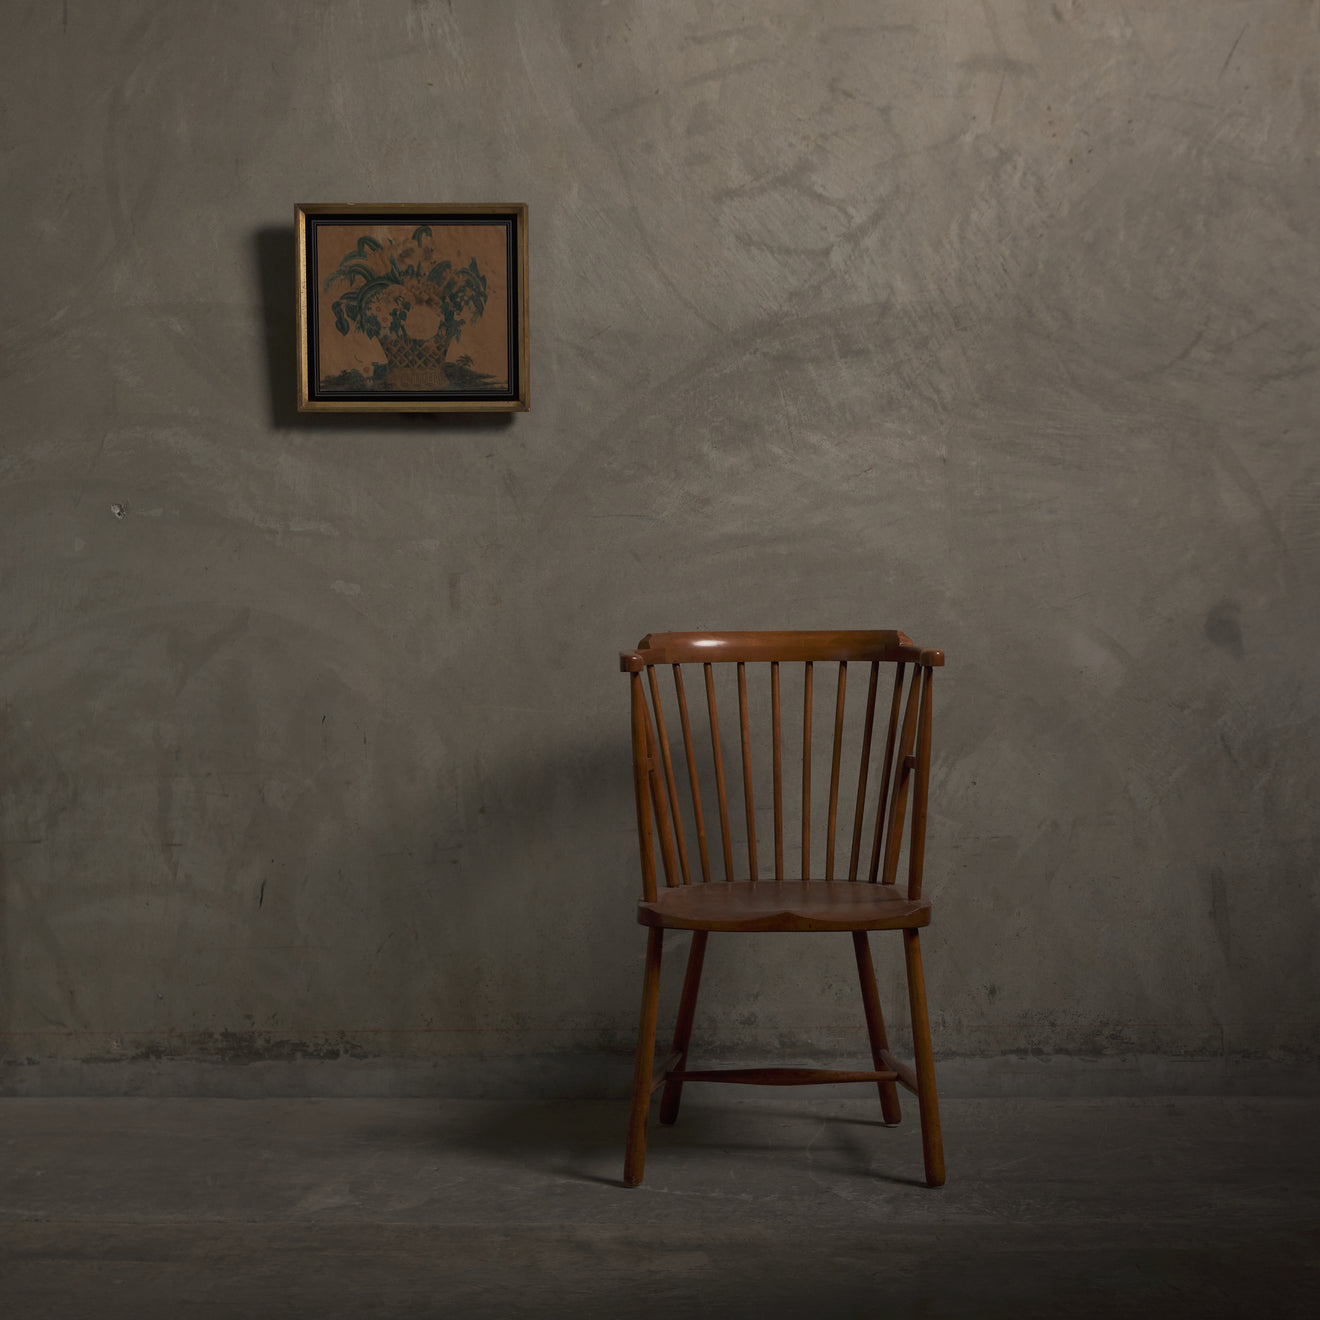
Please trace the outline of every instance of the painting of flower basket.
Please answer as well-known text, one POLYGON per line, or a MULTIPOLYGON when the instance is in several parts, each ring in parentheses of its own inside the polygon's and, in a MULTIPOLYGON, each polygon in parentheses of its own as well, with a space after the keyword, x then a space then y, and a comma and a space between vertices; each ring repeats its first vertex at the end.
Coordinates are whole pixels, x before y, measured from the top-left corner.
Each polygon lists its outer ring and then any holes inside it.
POLYGON ((528 409, 527 254, 527 209, 525 205, 302 205, 295 207, 298 272, 298 406, 300 411, 513 411, 528 409))

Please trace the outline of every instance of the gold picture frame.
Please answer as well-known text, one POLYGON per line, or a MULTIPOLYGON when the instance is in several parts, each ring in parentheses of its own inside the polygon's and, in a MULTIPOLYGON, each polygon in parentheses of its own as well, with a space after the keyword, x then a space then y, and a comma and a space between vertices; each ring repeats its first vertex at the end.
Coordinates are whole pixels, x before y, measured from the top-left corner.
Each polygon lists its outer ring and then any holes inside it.
POLYGON ((300 204, 295 207, 297 315, 297 407, 300 412, 483 412, 528 410, 527 205, 300 204))

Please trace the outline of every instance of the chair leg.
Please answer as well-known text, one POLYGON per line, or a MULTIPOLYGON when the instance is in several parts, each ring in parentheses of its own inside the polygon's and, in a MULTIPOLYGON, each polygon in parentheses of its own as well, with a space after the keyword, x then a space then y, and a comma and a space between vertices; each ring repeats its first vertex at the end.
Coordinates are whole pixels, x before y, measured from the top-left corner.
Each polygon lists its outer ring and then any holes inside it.
MULTIPOLYGON (((698 929, 693 934, 673 1041, 673 1052, 678 1055, 677 1065, 680 1069, 685 1065, 699 992, 708 932, 698 929)), ((680 1106, 683 1084, 681 1080, 670 1080, 665 1083, 658 1120, 665 1125, 673 1124, 676 1120, 680 1106)))
POLYGON ((926 1179, 928 1186, 939 1187, 945 1183, 945 1169, 933 1059, 918 930, 914 927, 903 930, 905 956, 913 1037, 919 1108, 926 1179))
POLYGON ((624 1184, 630 1187, 638 1186, 643 1179, 646 1144, 646 1128, 649 1112, 659 996, 663 930, 657 927, 649 929, 640 1019, 633 1082, 631 1111, 624 1165, 624 1184))
MULTIPOLYGON (((854 931, 852 935, 873 1063, 875 1070, 886 1069, 881 1053, 889 1049, 867 931, 854 931)), ((877 1082, 884 1121, 892 1126, 901 1122, 901 1111, 895 1081, 877 1082)))

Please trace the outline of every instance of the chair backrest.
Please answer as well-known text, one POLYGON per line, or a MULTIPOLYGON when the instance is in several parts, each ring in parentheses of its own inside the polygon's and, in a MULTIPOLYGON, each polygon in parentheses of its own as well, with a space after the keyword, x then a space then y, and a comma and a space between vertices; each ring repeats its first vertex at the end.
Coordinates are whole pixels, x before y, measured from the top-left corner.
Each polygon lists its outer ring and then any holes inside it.
POLYGON ((942 651, 916 646, 904 633, 892 631, 812 631, 649 634, 634 651, 620 653, 620 669, 630 674, 634 779, 644 898, 654 901, 657 892, 656 841, 666 885, 749 879, 820 879, 895 883, 908 801, 912 798, 907 875, 908 897, 920 898, 929 779, 933 668, 944 664, 942 651), (719 694, 722 686, 729 733, 734 732, 730 708, 736 704, 743 809, 730 808, 719 694), (835 665, 832 739, 813 739, 813 709, 818 665, 835 665), (688 701, 685 668, 703 687, 710 748, 699 748, 688 701), (758 847, 767 831, 757 829, 758 780, 763 803, 766 778, 771 784, 773 870, 758 847), (829 776, 823 847, 813 853, 813 768, 817 782, 829 776), (892 677, 881 765, 873 770, 882 668, 892 677), (849 665, 870 668, 864 712, 846 702, 849 665), (679 731, 672 747, 658 670, 671 668, 679 731), (853 820, 846 869, 836 842, 841 793, 853 820), (785 873, 785 822, 797 825, 797 867, 785 873), (792 729, 796 707, 801 709, 801 735, 788 738, 789 755, 785 758, 785 723, 792 729), (749 679, 748 667, 768 669, 768 686, 749 679), (823 851, 823 869, 813 876, 813 858, 823 851), (862 866, 863 836, 870 838, 869 858, 862 866), (784 805, 800 797, 801 815, 784 805), (878 789, 868 801, 868 785, 878 780, 878 789), (857 766, 855 784, 845 768, 857 766))

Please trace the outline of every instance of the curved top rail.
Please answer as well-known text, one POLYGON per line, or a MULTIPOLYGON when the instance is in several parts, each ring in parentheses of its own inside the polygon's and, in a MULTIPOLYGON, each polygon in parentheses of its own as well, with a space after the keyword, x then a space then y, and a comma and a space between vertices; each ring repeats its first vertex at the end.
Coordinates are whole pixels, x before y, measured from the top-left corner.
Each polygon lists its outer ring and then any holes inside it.
POLYGON ((642 638, 636 651, 620 653, 620 668, 627 672, 638 672, 647 665, 716 662, 797 661, 903 661, 933 666, 944 665, 942 650, 917 647, 905 633, 895 630, 869 631, 765 631, 654 633, 642 638))

